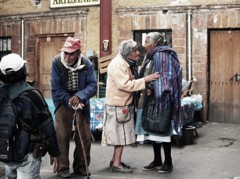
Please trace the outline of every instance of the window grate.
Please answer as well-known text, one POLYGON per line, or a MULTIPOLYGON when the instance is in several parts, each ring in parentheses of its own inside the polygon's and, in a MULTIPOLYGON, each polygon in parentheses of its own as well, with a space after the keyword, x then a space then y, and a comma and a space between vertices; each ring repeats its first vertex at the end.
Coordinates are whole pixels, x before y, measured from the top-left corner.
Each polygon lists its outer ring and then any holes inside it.
POLYGON ((0 37, 0 61, 2 57, 10 53, 11 53, 11 45, 12 47, 11 42, 11 37, 0 37))

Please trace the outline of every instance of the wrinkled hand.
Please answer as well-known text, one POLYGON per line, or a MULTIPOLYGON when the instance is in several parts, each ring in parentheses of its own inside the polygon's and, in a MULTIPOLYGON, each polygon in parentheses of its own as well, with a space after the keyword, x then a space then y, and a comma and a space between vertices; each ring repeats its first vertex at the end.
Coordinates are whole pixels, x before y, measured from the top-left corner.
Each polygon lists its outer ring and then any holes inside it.
POLYGON ((84 104, 80 102, 77 106, 73 106, 71 107, 75 110, 79 110, 78 109, 82 110, 84 106, 84 104))
POLYGON ((50 165, 53 165, 53 173, 56 173, 58 171, 59 167, 59 161, 58 157, 50 157, 50 165))
POLYGON ((160 75, 157 71, 156 73, 154 73, 144 77, 145 82, 148 82, 153 81, 159 79, 160 75))
POLYGON ((77 105, 81 102, 79 98, 80 97, 74 96, 72 96, 69 100, 69 104, 72 106, 79 106, 77 105))
POLYGON ((147 96, 151 96, 153 93, 151 89, 147 89, 146 94, 147 92, 147 96))

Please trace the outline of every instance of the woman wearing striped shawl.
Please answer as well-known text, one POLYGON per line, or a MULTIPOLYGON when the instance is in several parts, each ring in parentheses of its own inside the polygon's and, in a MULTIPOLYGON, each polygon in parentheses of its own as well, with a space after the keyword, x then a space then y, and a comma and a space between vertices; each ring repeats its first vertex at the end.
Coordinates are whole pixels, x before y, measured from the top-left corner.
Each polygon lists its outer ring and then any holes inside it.
POLYGON ((179 112, 181 104, 181 93, 182 69, 175 51, 169 47, 164 45, 164 38, 159 32, 151 32, 146 35, 144 48, 145 47, 147 54, 142 66, 140 73, 140 77, 154 73, 160 73, 160 79, 147 84, 147 89, 143 91, 139 100, 136 126, 137 142, 144 143, 151 141, 153 145, 154 157, 153 161, 142 169, 145 170, 150 170, 160 168, 158 172, 161 173, 167 173, 172 171, 173 167, 171 153, 171 141, 172 127, 177 127, 179 120, 179 112), (165 159, 162 163, 161 152, 161 145, 163 145, 165 159))
POLYGON ((150 82, 159 78, 159 74, 153 74, 140 78, 137 77, 138 73, 136 64, 137 60, 139 60, 139 52, 137 47, 137 43, 131 39, 120 42, 119 53, 112 60, 108 67, 108 75, 106 91, 105 110, 104 127, 103 125, 102 143, 103 145, 114 146, 114 150, 112 158, 110 162, 110 166, 113 173, 131 173, 133 172, 130 166, 122 162, 122 157, 124 146, 133 145, 136 143, 134 131, 134 120, 135 112, 134 107, 136 100, 134 94, 138 91, 145 89, 146 83, 150 82))

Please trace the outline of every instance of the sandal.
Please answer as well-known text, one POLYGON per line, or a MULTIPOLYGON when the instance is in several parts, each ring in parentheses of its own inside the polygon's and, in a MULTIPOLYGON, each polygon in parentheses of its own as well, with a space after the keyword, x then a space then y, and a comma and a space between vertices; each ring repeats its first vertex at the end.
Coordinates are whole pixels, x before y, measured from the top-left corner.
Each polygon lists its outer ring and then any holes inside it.
MULTIPOLYGON (((121 161, 121 165, 126 168, 130 169, 132 167, 128 165, 122 162, 121 161)), ((113 165, 113 161, 110 161, 109 167, 111 168, 113 165)))
POLYGON ((123 167, 119 167, 113 166, 112 167, 111 171, 112 169, 112 173, 132 173, 133 172, 132 169, 123 167))

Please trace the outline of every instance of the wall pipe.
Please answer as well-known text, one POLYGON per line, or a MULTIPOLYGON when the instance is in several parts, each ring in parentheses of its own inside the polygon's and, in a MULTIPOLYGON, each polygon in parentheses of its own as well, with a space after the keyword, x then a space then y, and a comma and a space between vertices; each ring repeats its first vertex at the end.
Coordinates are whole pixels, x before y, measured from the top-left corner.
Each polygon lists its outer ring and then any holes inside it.
POLYGON ((193 11, 189 10, 187 15, 188 19, 187 17, 188 21, 187 20, 188 25, 188 80, 191 80, 192 78, 192 41, 191 43, 192 39, 191 41, 192 37, 191 39, 192 32, 192 28, 191 25, 192 27, 191 20, 192 12, 193 11))
POLYGON ((21 24, 21 30, 22 28, 21 33, 21 55, 23 59, 24 57, 24 20, 22 17, 21 24))

